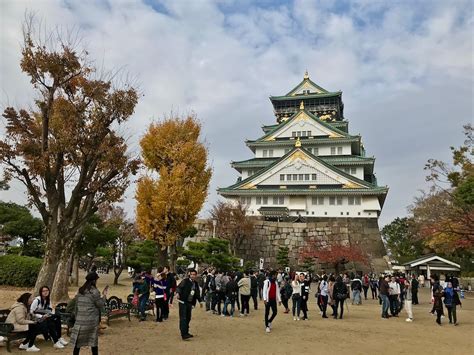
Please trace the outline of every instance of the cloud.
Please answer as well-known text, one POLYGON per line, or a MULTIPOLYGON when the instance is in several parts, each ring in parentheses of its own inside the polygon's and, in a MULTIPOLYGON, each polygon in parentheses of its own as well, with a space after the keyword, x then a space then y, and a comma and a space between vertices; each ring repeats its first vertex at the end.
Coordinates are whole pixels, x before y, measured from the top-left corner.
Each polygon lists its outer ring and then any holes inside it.
MULTIPOLYGON (((369 155, 376 155, 376 171, 379 183, 391 187, 381 219, 382 224, 404 213, 418 189, 425 188, 423 166, 430 156, 449 160, 449 146, 459 144, 462 138, 462 124, 472 120, 473 107, 472 28, 472 5, 470 1, 438 2, 308 1, 171 1, 10 1, 1 1, 0 68, 1 104, 28 105, 34 96, 27 78, 19 69, 21 34, 20 26, 26 9, 36 12, 47 26, 79 27, 88 51, 98 64, 110 69, 123 68, 137 79, 143 96, 127 129, 132 149, 138 154, 138 140, 150 123, 173 110, 181 113, 196 112, 203 124, 203 134, 208 145, 214 172, 208 201, 203 211, 218 199, 214 189, 234 183, 238 174, 229 166, 229 161, 250 158, 253 154, 245 147, 244 140, 257 138, 261 134, 260 125, 274 123, 269 95, 285 94, 301 80, 305 69, 309 70, 312 79, 328 90, 344 90, 345 114, 350 123, 351 133, 361 133, 369 155)), ((24 200, 24 191, 16 185, 8 193, 2 192, 2 199, 24 200)), ((133 187, 127 193, 125 204, 129 213, 134 214, 133 187)))

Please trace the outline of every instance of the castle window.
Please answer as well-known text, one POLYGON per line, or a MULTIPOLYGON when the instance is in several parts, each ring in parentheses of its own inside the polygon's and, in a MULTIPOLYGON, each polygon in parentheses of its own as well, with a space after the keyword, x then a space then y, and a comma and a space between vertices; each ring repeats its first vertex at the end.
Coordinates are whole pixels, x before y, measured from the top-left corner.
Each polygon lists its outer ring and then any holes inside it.
POLYGON ((361 205, 361 198, 360 196, 356 196, 355 199, 355 205, 361 205))
POLYGON ((304 174, 299 174, 299 180, 302 181, 304 180, 304 174))
POLYGON ((302 137, 306 137, 306 133, 308 133, 306 131, 302 131, 301 134, 302 137))
POLYGON ((263 203, 263 205, 268 205, 268 197, 264 196, 262 199, 263 203))
POLYGON ((305 181, 309 181, 310 179, 310 174, 305 174, 305 181))
POLYGON ((338 155, 342 155, 343 153, 343 148, 341 147, 337 147, 337 153, 338 155))
POLYGON ((307 131, 307 135, 308 137, 311 136, 312 131, 311 133, 311 131, 307 131))
POLYGON ((336 200, 334 196, 330 196, 329 199, 329 204, 331 205, 335 205, 335 200, 336 200))
POLYGON ((293 180, 296 181, 298 180, 298 174, 293 174, 293 180))
POLYGON ((312 174, 311 176, 312 180, 317 180, 317 174, 312 174))
POLYGON ((348 199, 348 204, 350 205, 354 205, 355 203, 354 199, 355 200, 356 199, 352 196, 349 196, 348 199))
POLYGON ((256 198, 256 205, 261 205, 261 198, 262 197, 258 196, 256 198))
POLYGON ((285 175, 284 174, 280 174, 280 181, 284 181, 285 179, 285 175))
POLYGON ((273 157, 273 149, 270 149, 269 152, 269 157, 273 157))
POLYGON ((263 157, 267 157, 267 150, 263 150, 263 157))
POLYGON ((331 147, 331 151, 330 149, 331 152, 331 155, 336 155, 336 147, 331 147))
POLYGON ((296 131, 292 131, 292 137, 296 137, 296 131))
POLYGON ((339 213, 342 215, 344 215, 344 213, 342 212, 339 213))
POLYGON ((351 174, 354 175, 357 173, 357 168, 353 167, 350 169, 351 174))
POLYGON ((292 175, 291 174, 287 174, 287 181, 291 181, 292 179, 292 175))
POLYGON ((316 157, 317 156, 319 155, 319 151, 318 148, 313 148, 313 153, 316 157))
POLYGON ((343 203, 343 197, 341 196, 337 196, 337 205, 342 205, 343 203))

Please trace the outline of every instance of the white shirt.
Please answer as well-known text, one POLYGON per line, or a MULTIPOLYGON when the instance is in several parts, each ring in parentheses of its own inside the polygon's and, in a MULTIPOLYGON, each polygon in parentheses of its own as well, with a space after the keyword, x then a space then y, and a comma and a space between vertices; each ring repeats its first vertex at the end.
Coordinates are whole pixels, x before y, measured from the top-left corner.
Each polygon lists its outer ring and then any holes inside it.
POLYGON ((400 293, 400 287, 398 283, 396 282, 390 282, 389 285, 390 289, 389 290, 389 294, 392 295, 399 295, 400 293))
POLYGON ((301 294, 301 284, 297 281, 293 280, 291 284, 293 290, 293 294, 301 294))
POLYGON ((328 296, 328 285, 327 281, 323 281, 325 280, 321 281, 320 286, 319 284, 320 290, 321 297, 322 296, 328 296))

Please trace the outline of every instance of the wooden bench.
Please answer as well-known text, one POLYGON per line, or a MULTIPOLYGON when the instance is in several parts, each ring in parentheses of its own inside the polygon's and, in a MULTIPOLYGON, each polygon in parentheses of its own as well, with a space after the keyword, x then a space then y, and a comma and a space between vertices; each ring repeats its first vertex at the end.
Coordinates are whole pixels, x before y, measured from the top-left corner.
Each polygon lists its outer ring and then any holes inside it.
POLYGON ((10 323, 5 322, 7 318, 10 311, 9 309, 0 309, 0 336, 3 336, 5 339, 7 350, 9 352, 11 352, 10 342, 15 340, 19 340, 27 338, 27 332, 13 332, 14 325, 10 323))
POLYGON ((127 317, 130 322, 130 316, 131 308, 128 303, 123 303, 121 299, 115 296, 111 296, 106 302, 105 309, 105 316, 107 320, 107 325, 109 325, 109 320, 122 317, 127 317))

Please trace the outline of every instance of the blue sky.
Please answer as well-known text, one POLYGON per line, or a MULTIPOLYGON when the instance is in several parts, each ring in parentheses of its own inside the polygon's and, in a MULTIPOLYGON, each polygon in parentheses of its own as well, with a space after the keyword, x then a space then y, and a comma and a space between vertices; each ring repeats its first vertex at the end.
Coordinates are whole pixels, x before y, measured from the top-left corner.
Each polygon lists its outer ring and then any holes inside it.
MULTIPOLYGON (((275 122, 268 96, 285 94, 301 80, 307 68, 311 79, 328 90, 342 90, 346 117, 350 124, 350 133, 361 134, 368 154, 376 157, 376 171, 379 184, 388 185, 390 190, 381 218, 381 225, 407 213, 406 209, 420 189, 426 189, 423 166, 430 157, 449 160, 449 146, 461 144, 462 125, 473 121, 473 22, 471 1, 240 1, 171 0, 167 1, 45 1, 0 1, 0 105, 29 105, 34 96, 27 78, 19 69, 21 25, 26 10, 34 11, 46 26, 74 27, 80 30, 83 42, 97 63, 111 69, 122 68, 135 78, 143 95, 126 130, 132 152, 138 154, 138 141, 149 123, 172 111, 182 113, 195 112, 202 122, 204 139, 209 148, 210 159, 214 172, 208 201, 203 209, 202 216, 217 199, 215 188, 232 184, 238 175, 229 165, 230 161, 251 158, 251 151, 244 145, 244 139, 256 139, 262 134, 261 125, 275 122)), ((27 199, 21 186, 15 184, 9 192, 1 192, 1 199, 23 202, 27 199)), ((134 210, 134 185, 125 196, 124 204, 131 217, 134 210)))

